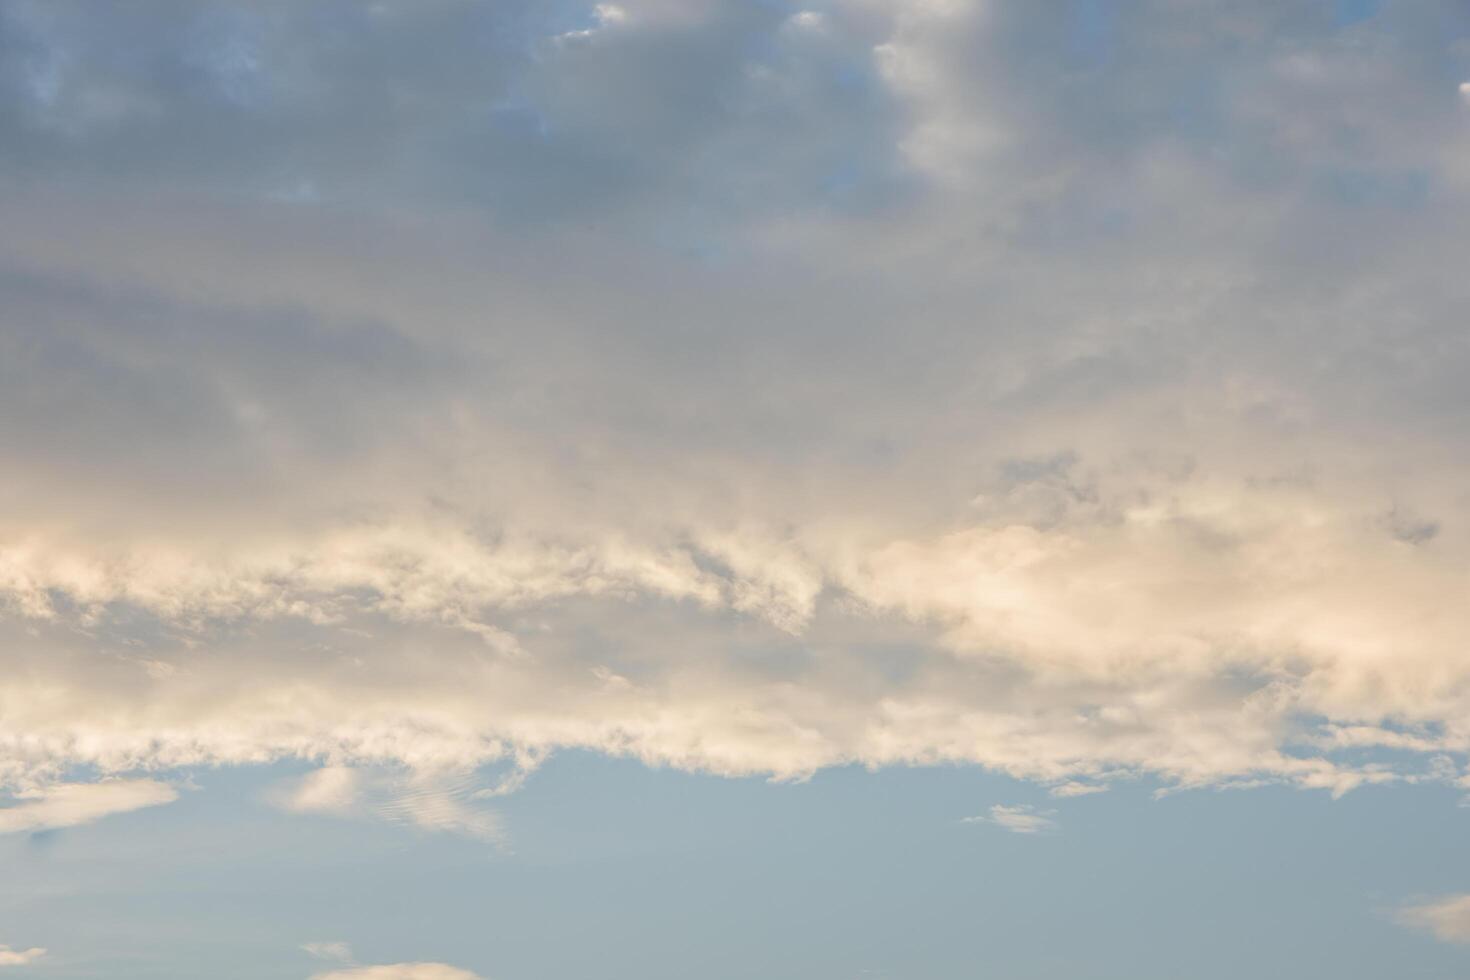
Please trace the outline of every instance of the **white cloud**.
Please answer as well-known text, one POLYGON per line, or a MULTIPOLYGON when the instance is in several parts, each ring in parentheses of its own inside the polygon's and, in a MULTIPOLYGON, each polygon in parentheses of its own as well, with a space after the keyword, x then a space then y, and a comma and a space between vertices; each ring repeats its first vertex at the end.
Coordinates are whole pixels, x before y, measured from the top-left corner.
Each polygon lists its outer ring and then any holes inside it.
POLYGON ((1053 810, 1040 810, 1030 805, 1010 805, 996 804, 991 807, 988 816, 979 816, 964 818, 964 823, 991 823, 1017 834, 1031 834, 1050 833, 1058 828, 1053 810))
POLYGON ((819 31, 824 28, 826 20, 820 12, 807 10, 802 10, 792 14, 788 19, 788 24, 795 28, 812 31, 819 31))
POLYGON ((1398 920, 1408 927, 1428 932, 1441 941, 1452 943, 1470 943, 1470 895, 1449 895, 1429 902, 1405 907, 1398 912, 1398 920))
POLYGON ((279 787, 271 796, 272 802, 289 811, 345 814, 351 812, 359 802, 361 775, 356 769, 340 766, 329 766, 314 771, 292 782, 279 787))
POLYGON ((283 781, 268 792, 267 800, 284 810, 300 813, 316 813, 342 817, 375 818, 435 832, 450 833, 499 843, 505 834, 498 813, 474 802, 496 794, 495 787, 481 787, 475 776, 434 770, 411 771, 364 770, 329 765, 300 777, 283 781))
POLYGON ((178 798, 177 790, 165 783, 144 779, 126 780, 117 779, 91 783, 61 783, 21 794, 19 802, 0 809, 0 833, 30 832, 69 827, 90 823, 110 815, 169 803, 178 798))
POLYGON ((625 22, 628 16, 625 9, 615 4, 597 4, 594 8, 594 15, 600 24, 606 25, 625 22))
POLYGON ((1069 781, 1053 787, 1049 790, 1050 795, 1060 798, 1068 798, 1106 792, 1109 787, 1104 784, 1088 783, 1069 781))
POLYGON ((22 950, 16 949, 4 944, 0 944, 0 967, 9 966, 23 966, 33 962, 46 955, 47 949, 39 947, 34 947, 22 950))
POLYGON ((312 956, 318 959, 350 962, 353 957, 348 943, 337 941, 318 941, 303 944, 302 949, 312 956))
POLYGON ((347 942, 312 942, 303 944, 302 949, 317 959, 338 961, 349 965, 340 968, 314 974, 310 980, 483 980, 473 972, 439 962, 417 962, 370 965, 351 964, 352 952, 347 942))
POLYGON ((482 980, 477 974, 442 963, 419 962, 368 966, 358 966, 313 975, 312 980, 482 980))

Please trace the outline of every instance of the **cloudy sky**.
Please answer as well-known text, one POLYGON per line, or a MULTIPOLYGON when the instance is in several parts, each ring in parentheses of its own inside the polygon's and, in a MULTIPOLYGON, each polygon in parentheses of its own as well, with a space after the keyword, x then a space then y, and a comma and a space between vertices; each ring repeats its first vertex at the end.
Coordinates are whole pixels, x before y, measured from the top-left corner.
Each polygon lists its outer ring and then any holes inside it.
POLYGON ((1470 971, 1470 13, 1463 0, 136 0, 0 0, 0 977, 321 980, 1223 980, 1247 976, 1449 979, 1470 971))

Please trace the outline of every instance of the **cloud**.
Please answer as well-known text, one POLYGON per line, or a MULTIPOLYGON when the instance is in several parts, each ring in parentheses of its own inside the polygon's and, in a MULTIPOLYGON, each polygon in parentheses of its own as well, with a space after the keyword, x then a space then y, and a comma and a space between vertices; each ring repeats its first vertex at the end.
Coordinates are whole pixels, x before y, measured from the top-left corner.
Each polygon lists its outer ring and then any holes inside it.
POLYGON ((330 2, 316 6, 0 4, 0 455, 0 786, 19 796, 0 821, 42 827, 65 798, 78 767, 138 788, 140 773, 289 760, 320 767, 272 796, 289 812, 369 817, 494 839, 501 828, 478 795, 492 766, 523 773, 556 749, 581 748, 701 771, 797 778, 827 765, 973 764, 1034 780, 1064 796, 1145 774, 1173 787, 1280 783, 1340 793, 1375 782, 1467 779, 1470 622, 1464 618, 1466 369, 1462 212, 1470 200, 1470 135, 1444 73, 1459 70, 1453 3, 1388 5, 1366 33, 1262 1, 1204 12, 1147 2, 1095 44, 1033 5, 837 2, 810 18, 793 6, 652 0, 606 5, 330 2))
MULTIPOLYGON (((433 962, 411 962, 407 963, 371 965, 352 965, 312 975, 311 980, 483 980, 477 974, 448 964, 433 962)), ((352 951, 346 942, 311 942, 303 945, 302 949, 317 959, 334 960, 351 964, 352 951)))
POLYGON ((823 193, 832 173, 845 163, 882 176, 892 172, 891 152, 879 134, 897 123, 880 92, 864 84, 864 37, 849 37, 841 48, 806 50, 785 35, 783 10, 726 3, 553 4, 451 0, 430 8, 395 0, 369 8, 334 0, 316 14, 235 3, 204 11, 174 1, 103 15, 67 1, 40 9, 17 1, 4 4, 0 38, 14 65, 0 79, 6 142, 25 149, 9 159, 9 170, 64 173, 79 181, 101 176, 146 179, 150 172, 198 189, 236 188, 280 201, 358 203, 362 200, 469 206, 507 220, 574 220, 579 213, 623 214, 671 186, 686 186, 710 212, 773 207, 823 193), (191 142, 190 160, 129 148, 132 133, 158 126, 160 148, 191 142), (735 166, 727 155, 759 147, 774 155, 735 166), (127 31, 126 54, 110 59, 119 30, 127 31))
POLYGON ((23 950, 18 950, 4 944, 0 944, 0 967, 9 966, 24 966, 46 955, 47 949, 39 947, 34 947, 23 950))
POLYGON ((1049 791, 1050 795, 1060 798, 1068 798, 1105 792, 1110 788, 1105 784, 1084 783, 1072 781, 1053 786, 1049 791))
POLYGON ((0 833, 32 832, 76 826, 96 821, 110 815, 169 803, 178 798, 177 790, 165 783, 147 779, 124 780, 119 779, 90 783, 64 783, 49 786, 43 790, 23 794, 18 802, 0 809, 0 833))
POLYGON ((1470 943, 1470 895, 1449 895, 1424 904, 1412 905, 1399 910, 1397 917, 1399 922, 1408 927, 1427 932, 1440 941, 1451 943, 1470 943))
POLYGON ((331 765, 276 785, 267 795, 270 802, 282 809, 298 813, 316 813, 344 817, 373 818, 412 826, 422 830, 450 833, 495 843, 504 839, 499 815, 476 801, 498 793, 496 787, 483 787, 473 775, 427 771, 369 771, 331 765))
POLYGON ((302 945, 302 949, 312 956, 318 959, 331 960, 350 962, 352 958, 350 946, 346 942, 334 941, 325 942, 309 942, 302 945))
POLYGON ((361 777, 359 771, 346 767, 335 766, 321 768, 277 789, 271 800, 284 809, 295 812, 348 813, 359 803, 361 777))
POLYGON ((367 966, 357 966, 313 975, 312 980, 482 980, 477 974, 442 963, 421 962, 367 966))
POLYGON ((1008 805, 996 804, 990 808, 989 815, 964 818, 964 823, 991 823, 1017 834, 1030 834, 1049 833, 1058 829, 1053 810, 1040 810, 1030 805, 1008 805))

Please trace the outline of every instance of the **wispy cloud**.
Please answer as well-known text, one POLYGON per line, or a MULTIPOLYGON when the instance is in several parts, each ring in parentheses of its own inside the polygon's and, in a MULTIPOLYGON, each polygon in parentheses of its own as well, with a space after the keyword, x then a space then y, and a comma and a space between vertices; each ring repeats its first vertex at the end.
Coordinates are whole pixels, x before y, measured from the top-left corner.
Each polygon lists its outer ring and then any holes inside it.
POLYGON ((965 823, 983 823, 996 825, 1017 834, 1037 834, 1053 832, 1058 829, 1054 810, 1040 810, 1031 805, 1009 805, 997 804, 990 807, 988 815, 963 818, 965 823))
POLYGON ((298 778, 284 781, 267 792, 268 799, 279 808, 293 812, 350 815, 360 806, 364 779, 360 770, 341 766, 326 766, 298 778))
POLYGON ((166 804, 178 798, 177 790, 169 784, 152 780, 138 779, 134 780, 109 780, 93 783, 68 783, 53 785, 24 794, 19 803, 0 809, 0 833, 30 832, 69 827, 90 823, 110 815, 166 804))
POLYGON ((478 802, 494 792, 486 788, 473 775, 413 770, 367 770, 331 765, 278 784, 265 794, 269 802, 290 812, 377 819, 412 826, 422 830, 450 833, 498 843, 505 839, 500 814, 478 802))
POLYGON ((303 944, 301 948, 314 958, 344 962, 350 962, 352 958, 350 945, 340 941, 316 941, 303 944))
POLYGON ((1106 792, 1109 788, 1106 784, 1090 783, 1075 781, 1069 781, 1050 788, 1049 792, 1051 796, 1059 798, 1069 798, 1106 792))
POLYGON ((0 944, 0 967, 9 966, 23 966, 31 963, 45 956, 47 952, 46 948, 37 947, 21 950, 15 949, 8 945, 0 944))
POLYGON ((1397 911, 1396 917, 1399 922, 1407 927, 1427 932, 1443 942, 1462 944, 1470 944, 1470 894, 1457 894, 1445 896, 1419 904, 1409 905, 1397 911))

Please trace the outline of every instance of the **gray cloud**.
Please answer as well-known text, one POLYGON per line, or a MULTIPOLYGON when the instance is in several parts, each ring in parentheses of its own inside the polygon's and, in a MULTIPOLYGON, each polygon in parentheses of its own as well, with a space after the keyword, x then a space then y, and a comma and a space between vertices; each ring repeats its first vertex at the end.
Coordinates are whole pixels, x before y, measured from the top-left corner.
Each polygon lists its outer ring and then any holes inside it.
POLYGON ((506 219, 590 221, 653 207, 652 230, 676 239, 698 239, 688 220, 753 208, 768 210, 816 199, 840 208, 871 206, 900 183, 893 152, 895 110, 865 55, 874 27, 861 17, 833 17, 821 31, 796 29, 782 4, 629 2, 604 23, 591 5, 468 2, 290 5, 160 2, 100 12, 79 4, 6 3, 0 23, 0 44, 11 67, 0 84, 9 171, 23 176, 67 171, 79 180, 159 182, 268 197, 349 202, 417 201, 483 207, 506 219), (662 209, 670 193, 682 197, 691 217, 662 209))
POLYGON ((96 13, 68 4, 0 5, 0 208, 0 611, 0 782, 16 793, 46 793, 79 764, 104 774, 298 757, 326 766, 287 800, 331 813, 399 797, 405 823, 464 823, 472 770, 495 763, 523 772, 557 747, 579 746, 692 768, 797 778, 827 764, 975 763, 1070 788, 1148 772, 1180 786, 1281 781, 1338 792, 1386 780, 1461 780, 1466 748, 1466 419, 1463 236, 1470 120, 1458 90, 1468 26, 1457 4, 1423 4, 1345 26, 1300 7, 1158 3, 1104 22, 965 3, 758 5, 644 1, 601 11, 582 5, 131 5, 96 13), (424 781, 427 797, 357 782, 374 767, 424 781))

